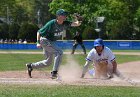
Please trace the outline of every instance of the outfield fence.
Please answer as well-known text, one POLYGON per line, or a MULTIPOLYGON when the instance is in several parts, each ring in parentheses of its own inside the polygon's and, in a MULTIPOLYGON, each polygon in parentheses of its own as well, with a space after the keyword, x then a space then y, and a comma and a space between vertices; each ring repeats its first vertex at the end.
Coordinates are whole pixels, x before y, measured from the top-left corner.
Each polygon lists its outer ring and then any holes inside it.
MULTIPOLYGON (((104 44, 110 48, 114 50, 140 50, 140 40, 135 41, 133 40, 111 40, 109 41, 104 41, 104 44)), ((27 44, 23 43, 0 43, 0 49, 19 49, 17 50, 23 49, 21 50, 26 49, 37 49, 36 44, 34 43, 25 43, 27 44)), ((56 43, 60 48, 65 49, 72 49, 72 46, 74 41, 72 40, 68 40, 66 41, 56 41, 56 43)), ((94 41, 90 40, 91 41, 87 40, 84 40, 84 44, 87 50, 88 48, 89 50, 93 48, 94 47, 93 44, 94 46, 94 41)), ((78 45, 77 49, 81 49, 80 45, 79 47, 78 45)))

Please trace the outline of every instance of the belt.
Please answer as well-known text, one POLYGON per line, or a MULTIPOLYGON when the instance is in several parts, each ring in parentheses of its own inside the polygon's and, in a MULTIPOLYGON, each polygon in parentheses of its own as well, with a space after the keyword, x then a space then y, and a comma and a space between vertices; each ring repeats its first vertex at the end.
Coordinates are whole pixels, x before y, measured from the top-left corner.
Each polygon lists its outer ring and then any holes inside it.
POLYGON ((43 38, 41 35, 41 39, 47 39, 49 41, 54 41, 52 40, 51 40, 43 36, 43 38))

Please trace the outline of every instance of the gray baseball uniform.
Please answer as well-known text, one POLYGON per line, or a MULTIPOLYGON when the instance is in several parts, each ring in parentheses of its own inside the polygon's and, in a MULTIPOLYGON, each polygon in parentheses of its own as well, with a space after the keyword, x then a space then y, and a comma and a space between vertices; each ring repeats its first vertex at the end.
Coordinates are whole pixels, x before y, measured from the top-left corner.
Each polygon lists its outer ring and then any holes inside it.
POLYGON ((32 68, 39 68, 51 65, 52 64, 53 54, 55 58, 54 57, 54 62, 53 71, 58 71, 60 63, 61 63, 61 59, 62 59, 63 52, 56 44, 56 40, 59 39, 62 35, 63 30, 64 30, 71 26, 71 22, 69 21, 64 21, 63 24, 59 25, 56 21, 56 19, 54 19, 50 21, 43 27, 37 32, 39 32, 41 37, 40 39, 40 43, 43 49, 44 54, 46 58, 47 59, 34 63, 32 63, 32 68))

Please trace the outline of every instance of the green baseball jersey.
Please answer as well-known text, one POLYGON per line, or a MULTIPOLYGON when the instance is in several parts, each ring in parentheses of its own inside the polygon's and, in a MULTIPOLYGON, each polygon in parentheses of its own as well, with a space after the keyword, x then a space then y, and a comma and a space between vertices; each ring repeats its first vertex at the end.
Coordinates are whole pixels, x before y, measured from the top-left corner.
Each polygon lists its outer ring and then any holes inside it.
POLYGON ((56 20, 57 19, 52 19, 54 20, 51 20, 47 23, 40 29, 38 31, 42 37, 46 37, 48 39, 52 41, 54 41, 58 39, 62 36, 62 32, 67 29, 67 28, 71 26, 71 22, 69 21, 64 21, 63 24, 58 24, 56 20))

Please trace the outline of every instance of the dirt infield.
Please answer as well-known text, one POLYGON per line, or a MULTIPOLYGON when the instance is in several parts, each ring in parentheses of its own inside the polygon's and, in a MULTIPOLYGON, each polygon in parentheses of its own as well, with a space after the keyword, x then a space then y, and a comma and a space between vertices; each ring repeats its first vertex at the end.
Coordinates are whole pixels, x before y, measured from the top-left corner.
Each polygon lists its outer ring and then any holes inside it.
MULTIPOLYGON (((41 70, 35 70, 32 72, 33 78, 29 78, 27 75, 26 69, 25 71, 12 71, 0 72, 0 83, 11 84, 39 84, 60 85, 66 85, 64 84, 71 85, 93 85, 110 86, 131 86, 135 85, 136 86, 140 86, 140 69, 139 71, 140 65, 140 61, 125 63, 118 65, 118 68, 125 77, 125 79, 121 79, 115 76, 114 77, 114 78, 108 80, 104 80, 96 79, 92 78, 87 72, 87 74, 84 79, 81 79, 80 76, 81 72, 81 68, 78 67, 76 62, 74 61, 70 61, 72 62, 65 66, 60 68, 60 78, 56 80, 53 80, 48 77, 50 76, 49 72, 41 70), (66 68, 68 69, 65 69, 66 68)), ((122 53, 123 55, 127 54, 128 55, 140 55, 140 53, 122 53)), ((120 52, 117 54, 121 54, 120 52)), ((73 60, 72 57, 71 60, 73 60)), ((5 53, 7 52, 2 52, 5 53)), ((15 53, 14 51, 13 53, 15 53)), ((67 54, 69 54, 68 52, 67 54)))
POLYGON ((104 80, 96 79, 92 78, 88 73, 84 79, 82 79, 77 77, 73 75, 74 76, 69 76, 65 77, 61 76, 60 79, 54 80, 50 79, 49 76, 50 76, 49 72, 42 71, 40 70, 34 70, 36 71, 32 72, 33 78, 29 78, 26 71, 14 71, 0 72, 0 83, 13 84, 40 84, 59 85, 91 85, 108 86, 131 86, 135 85, 136 86, 140 86, 140 72, 137 63, 139 64, 140 62, 131 62, 126 64, 121 65, 118 67, 120 71, 124 74, 126 78, 130 78, 127 80, 123 80, 119 78, 114 76, 114 78, 108 80, 104 80), (135 65, 132 63, 136 63, 135 65), (133 64, 134 66, 134 67, 132 66, 133 64), (135 67, 137 68, 134 68, 135 67))

